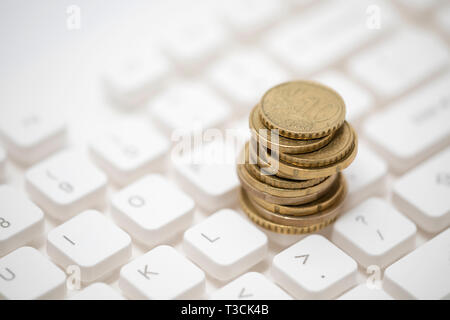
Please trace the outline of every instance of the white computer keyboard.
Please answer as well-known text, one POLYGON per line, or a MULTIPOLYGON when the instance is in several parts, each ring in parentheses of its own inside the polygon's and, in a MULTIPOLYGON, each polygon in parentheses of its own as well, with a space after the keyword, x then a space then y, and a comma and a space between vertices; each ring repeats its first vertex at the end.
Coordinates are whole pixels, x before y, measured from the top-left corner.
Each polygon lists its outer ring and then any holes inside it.
MULTIPOLYGON (((345 299, 450 299, 450 22, 450 1, 381 1, 235 0, 221 3, 209 1, 166 1, 148 3, 132 14, 86 36, 81 45, 64 47, 25 65, 23 69, 1 80, 0 108, 0 298, 13 299, 55 298, 92 299, 345 299), (199 128, 238 129, 245 138, 249 112, 267 88, 292 78, 312 78, 329 85, 341 93, 347 105, 347 117, 357 129, 360 142, 358 157, 345 173, 350 188, 342 215, 334 224, 312 235, 298 236, 281 235, 256 227, 240 210, 237 199, 239 184, 233 164, 191 163, 172 151, 176 144, 174 132, 194 132, 199 128)), ((216 140, 201 147, 208 152, 229 147, 216 140)))

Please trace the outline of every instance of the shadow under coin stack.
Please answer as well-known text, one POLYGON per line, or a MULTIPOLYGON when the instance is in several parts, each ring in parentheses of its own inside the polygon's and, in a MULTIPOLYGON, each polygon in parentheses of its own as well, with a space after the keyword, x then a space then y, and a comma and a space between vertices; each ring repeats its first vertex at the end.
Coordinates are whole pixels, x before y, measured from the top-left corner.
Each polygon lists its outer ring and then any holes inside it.
POLYGON ((300 234, 314 232, 323 228, 333 222, 338 216, 347 192, 346 181, 341 171, 350 165, 357 153, 357 135, 351 125, 345 121, 345 104, 340 95, 333 90, 318 83, 305 81, 294 81, 281 84, 267 91, 258 104, 251 112, 249 122, 253 137, 245 146, 238 161, 237 170, 242 187, 240 191, 241 206, 250 219, 264 228, 274 232, 286 234, 300 234))

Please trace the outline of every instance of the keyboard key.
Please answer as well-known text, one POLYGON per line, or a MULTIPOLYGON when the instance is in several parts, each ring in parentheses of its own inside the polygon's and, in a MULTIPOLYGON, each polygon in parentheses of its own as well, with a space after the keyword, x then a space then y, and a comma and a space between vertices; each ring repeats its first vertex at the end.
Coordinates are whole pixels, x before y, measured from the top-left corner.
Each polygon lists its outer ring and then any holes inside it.
POLYGON ((186 152, 181 155, 176 154, 172 157, 172 161, 175 171, 175 176, 182 187, 187 192, 193 197, 197 204, 206 210, 212 212, 230 205, 236 201, 239 182, 236 172, 236 165, 237 151, 235 145, 217 139, 213 141, 202 145, 190 152, 186 152))
POLYGON ((80 154, 75 150, 67 149, 35 165, 26 172, 26 188, 32 200, 45 211, 44 212, 59 220, 66 220, 82 211, 103 204, 106 187, 107 180, 104 174, 91 164, 86 157, 80 154))
POLYGON ((346 207, 350 208, 364 200, 370 196, 381 195, 385 194, 385 184, 387 173, 387 166, 384 160, 382 159, 372 151, 369 148, 366 144, 359 142, 358 145, 358 155, 353 162, 345 172, 345 176, 348 184, 348 196, 346 200, 346 207))
POLYGON ((155 248, 124 266, 121 270, 120 274, 119 285, 122 291, 129 297, 135 299, 150 299, 154 300, 171 299, 196 299, 201 298, 204 292, 205 284, 205 275, 203 271, 170 246, 163 245, 155 248))
POLYGON ((343 74, 337 71, 328 71, 314 77, 314 79, 332 88, 342 96, 346 105, 346 117, 350 122, 354 122, 369 111, 374 107, 374 100, 371 94, 363 88, 349 79, 343 74))
POLYGON ((443 7, 436 11, 436 12, 434 16, 436 22, 441 29, 449 35, 450 35, 450 4, 448 4, 443 7))
POLYGON ((180 83, 171 87, 153 99, 149 108, 151 116, 155 118, 167 132, 170 136, 175 129, 180 133, 190 133, 197 130, 217 127, 230 116, 230 108, 224 101, 203 84, 190 82, 188 83, 180 83))
POLYGON ((122 190, 113 197, 112 202, 112 214, 117 223, 135 238, 146 245, 151 246, 162 243, 169 239, 181 231, 186 229, 192 222, 195 204, 193 200, 185 194, 163 176, 154 174, 147 176, 122 190))
POLYGON ((185 71, 192 72, 213 57, 223 46, 227 42, 228 35, 224 27, 219 23, 217 18, 207 11, 192 7, 179 10, 179 13, 171 13, 171 19, 178 23, 171 23, 164 31, 163 47, 166 53, 178 66, 182 67, 185 71))
POLYGON ((260 273, 254 272, 249 272, 234 280, 212 294, 211 299, 214 300, 293 300, 290 296, 260 273))
POLYGON ((377 198, 370 198, 338 219, 333 226, 332 241, 354 258, 365 268, 371 265, 375 265, 381 268, 384 268, 415 248, 415 244, 416 226, 384 200, 377 198))
POLYGON ((448 276, 450 267, 450 261, 449 257, 450 253, 450 229, 447 229, 386 269, 383 282, 383 288, 396 299, 429 299, 433 300, 450 298, 450 277, 448 276))
POLYGON ((263 41, 265 46, 280 62, 285 64, 297 74, 308 74, 326 66, 342 58, 352 51, 373 39, 390 28, 396 14, 395 10, 386 2, 378 1, 326 1, 313 7, 270 31, 263 41), (379 29, 369 28, 367 24, 367 15, 366 11, 369 5, 376 5, 380 8, 379 12, 382 23, 379 29))
POLYGON ((169 148, 169 140, 147 124, 139 121, 125 121, 111 129, 95 136, 90 143, 90 149, 94 159, 97 163, 108 175, 112 181, 121 186, 126 185, 140 177, 152 171, 162 171, 164 158, 169 148))
POLYGON ((393 298, 389 295, 381 288, 371 288, 366 284, 362 284, 350 290, 338 298, 338 300, 392 300, 393 298))
POLYGON ((319 235, 310 235, 275 256, 272 265, 272 276, 279 285, 296 298, 301 299, 330 299, 335 297, 356 284, 357 266, 356 262, 324 237, 319 235))
POLYGON ((221 3, 218 9, 223 21, 239 34, 246 36, 250 36, 261 30, 279 17, 283 12, 283 3, 276 0, 232 0, 221 3))
POLYGON ((135 41, 129 46, 125 46, 115 47, 113 55, 107 59, 102 75, 102 79, 106 90, 110 97, 124 107, 133 107, 142 105, 149 97, 153 93, 162 86, 161 84, 167 76, 171 67, 166 58, 160 53, 151 48, 151 44, 143 40, 139 42, 135 41))
POLYGON ((115 290, 108 285, 103 283, 93 283, 69 299, 72 300, 125 300, 125 298, 115 290))
POLYGON ((31 165, 43 159, 62 147, 65 143, 66 139, 66 125, 63 119, 53 112, 46 113, 37 111, 38 107, 32 110, 26 111, 19 110, 19 111, 7 109, 7 115, 0 115, 0 137, 8 153, 9 157, 21 164, 26 166, 31 165))
POLYGON ((131 255, 131 240, 127 233, 123 231, 115 225, 98 211, 89 210, 80 214, 68 221, 60 225, 49 232, 47 242, 47 253, 56 263, 64 268, 73 265, 78 266, 80 270, 81 281, 87 283, 95 281, 107 276, 114 270, 127 262, 131 255))
POLYGON ((288 79, 288 75, 284 70, 265 55, 256 49, 247 49, 239 51, 235 51, 214 63, 207 72, 207 76, 211 83, 229 99, 233 102, 236 107, 242 110, 249 110, 257 103, 264 92, 275 84, 283 82, 288 79))
POLYGON ((397 31, 394 35, 375 47, 368 49, 350 60, 349 66, 350 72, 367 84, 377 93, 381 96, 387 98, 397 96, 443 68, 448 64, 449 58, 448 49, 442 41, 434 35, 422 29, 411 27, 397 31))
POLYGON ((404 172, 416 165, 444 147, 450 142, 450 127, 447 122, 450 117, 450 93, 448 86, 450 79, 450 72, 391 106, 385 111, 369 118, 364 127, 367 137, 379 147, 380 151, 389 161, 390 166, 399 173, 404 172))
POLYGON ((450 147, 443 151, 418 167, 409 172, 398 180, 394 186, 393 200, 396 206, 418 224, 419 227, 429 232, 437 232, 447 228, 450 224, 450 147))
POLYGON ((62 271, 35 249, 30 247, 21 247, 0 259, 0 299, 17 300, 57 299, 64 298, 66 291, 65 283, 66 277, 63 271, 62 271))
POLYGON ((4 178, 5 176, 6 158, 6 154, 3 148, 1 146, 0 148, 0 180, 4 178))
POLYGON ((0 256, 2 256, 13 250, 26 244, 43 234, 44 230, 44 221, 43 212, 18 191, 11 187, 6 185, 0 185, 0 256))
POLYGON ((217 212, 205 220, 186 231, 184 235, 183 243, 183 247, 188 257, 201 267, 213 277, 222 280, 227 280, 232 279, 259 262, 265 257, 267 250, 267 238, 265 234, 260 231, 237 213, 230 209, 224 209, 217 212))

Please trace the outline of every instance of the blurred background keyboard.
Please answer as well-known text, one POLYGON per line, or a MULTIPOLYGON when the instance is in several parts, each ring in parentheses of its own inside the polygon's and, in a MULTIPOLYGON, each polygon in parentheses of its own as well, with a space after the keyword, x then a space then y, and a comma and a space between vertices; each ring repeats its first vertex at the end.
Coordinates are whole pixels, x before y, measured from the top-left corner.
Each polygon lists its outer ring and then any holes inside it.
MULTIPOLYGON (((395 298, 450 299, 450 59, 450 1, 429 0, 363 1, 253 0, 220 1, 1 1, 0 6, 0 141, 0 298, 159 298, 272 299, 307 298, 378 299, 395 298), (246 138, 248 113, 268 87, 290 79, 317 79, 341 93, 347 105, 347 119, 356 127, 360 142, 358 157, 345 173, 350 189, 340 220, 316 234, 324 237, 289 236, 276 234, 252 225, 237 204, 238 183, 234 164, 186 163, 174 156, 174 132, 195 132, 199 128, 238 129, 246 138), (72 288, 77 286, 77 271, 67 265, 80 265, 81 291, 72 288), (225 207, 235 211, 212 214, 225 207)), ((215 141, 203 147, 221 150, 228 147, 215 141)))

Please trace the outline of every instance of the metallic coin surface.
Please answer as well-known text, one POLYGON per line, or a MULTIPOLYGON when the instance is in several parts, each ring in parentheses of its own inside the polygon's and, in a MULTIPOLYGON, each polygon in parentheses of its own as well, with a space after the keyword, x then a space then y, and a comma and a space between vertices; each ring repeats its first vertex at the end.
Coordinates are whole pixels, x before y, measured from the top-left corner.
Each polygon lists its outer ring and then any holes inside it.
POLYGON ((265 126, 271 129, 278 129, 280 135, 290 138, 297 139, 314 139, 326 136, 338 129, 344 121, 346 110, 344 101, 338 93, 328 87, 315 82, 307 81, 294 81, 281 84, 272 88, 265 93, 260 102, 261 108, 260 116, 265 126))
POLYGON ((334 163, 345 157, 351 149, 353 144, 353 132, 351 126, 346 122, 336 131, 332 140, 328 144, 316 151, 307 153, 294 155, 279 153, 279 158, 282 160, 295 165, 303 167, 319 167, 334 163))
POLYGON ((278 177, 296 180, 305 180, 326 177, 337 173, 348 167, 352 162, 356 156, 357 152, 357 137, 355 132, 353 131, 354 142, 351 149, 345 157, 334 163, 320 167, 300 167, 274 158, 267 152, 263 149, 259 153, 253 148, 249 147, 249 157, 252 162, 257 162, 260 167, 272 167, 277 169, 275 173, 278 177))
POLYGON ((267 201, 279 204, 288 205, 297 205, 313 201, 323 196, 336 179, 338 175, 333 175, 325 179, 321 182, 313 186, 300 189, 286 189, 274 187, 263 182, 252 176, 248 171, 245 164, 237 164, 237 174, 242 186, 246 189, 246 191, 257 197, 261 198, 267 201))
POLYGON ((245 214, 255 223, 269 231, 282 234, 291 235, 305 234, 315 232, 327 226, 336 220, 337 216, 324 221, 319 224, 315 224, 303 227, 299 227, 283 225, 272 222, 260 216, 256 211, 253 205, 248 198, 247 194, 245 190, 241 188, 240 193, 240 204, 245 214))
MULTIPOLYGON (((265 219, 274 223, 287 226, 302 227, 308 227, 306 226, 321 224, 328 220, 335 218, 340 212, 340 208, 347 192, 345 180, 341 175, 338 181, 339 197, 333 205, 326 209, 318 213, 309 215, 301 216, 284 215, 272 212, 260 206, 253 203, 253 207, 257 214, 261 217, 265 219)), ((251 204, 251 202, 247 195, 247 198, 251 204)))
POLYGON ((328 144, 333 137, 333 133, 318 139, 302 140, 286 138, 278 134, 277 133, 278 141, 272 141, 271 136, 271 130, 264 126, 260 116, 260 106, 258 105, 253 108, 250 114, 249 121, 249 126, 252 131, 252 136, 260 143, 264 143, 269 148, 273 150, 277 150, 278 152, 290 154, 296 154, 310 152, 317 150, 328 144))
POLYGON ((254 197, 250 194, 248 194, 249 199, 256 205, 264 208, 275 213, 296 216, 303 216, 317 213, 328 208, 341 198, 340 192, 344 192, 344 188, 339 188, 339 181, 336 181, 330 188, 328 192, 322 197, 312 202, 306 204, 295 206, 288 206, 275 204, 264 200, 260 198, 254 197))

